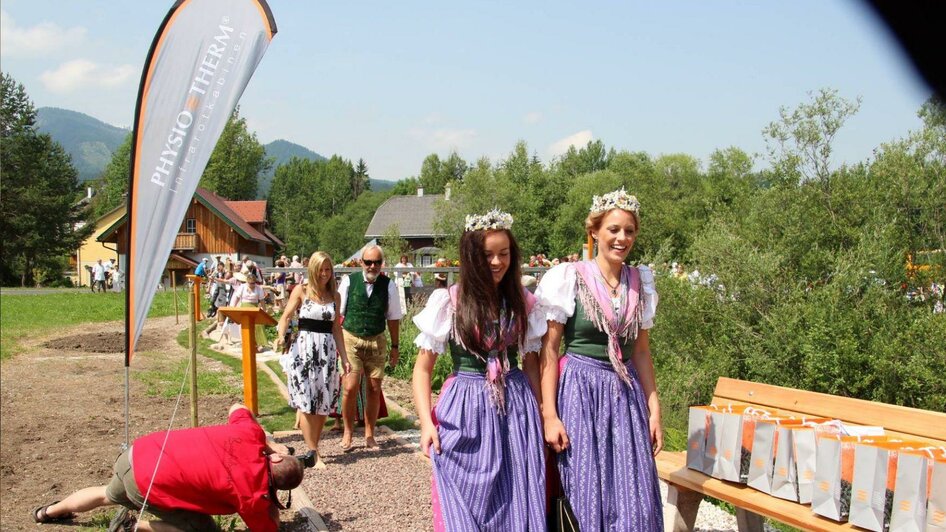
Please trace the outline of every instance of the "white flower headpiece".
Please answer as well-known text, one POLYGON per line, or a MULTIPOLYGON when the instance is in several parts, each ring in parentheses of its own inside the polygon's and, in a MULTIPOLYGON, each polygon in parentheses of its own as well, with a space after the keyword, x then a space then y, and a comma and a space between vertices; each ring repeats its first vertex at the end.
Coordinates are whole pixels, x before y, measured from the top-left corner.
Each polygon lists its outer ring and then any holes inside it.
POLYGON ((640 203, 636 196, 630 195, 622 188, 606 194, 602 196, 594 196, 590 212, 595 213, 605 212, 617 208, 637 214, 640 208, 640 203))
POLYGON ((510 214, 496 209, 494 209, 482 215, 466 215, 465 231, 490 230, 510 230, 513 223, 513 218, 510 214))

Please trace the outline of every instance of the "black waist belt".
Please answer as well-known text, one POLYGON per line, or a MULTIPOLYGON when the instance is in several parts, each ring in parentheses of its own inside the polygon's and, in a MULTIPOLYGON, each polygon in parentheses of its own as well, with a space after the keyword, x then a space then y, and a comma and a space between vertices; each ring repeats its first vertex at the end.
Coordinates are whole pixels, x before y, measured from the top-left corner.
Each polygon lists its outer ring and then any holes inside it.
POLYGON ((304 318, 299 319, 298 327, 300 331, 304 331, 320 333, 331 333, 333 329, 333 321, 304 318))

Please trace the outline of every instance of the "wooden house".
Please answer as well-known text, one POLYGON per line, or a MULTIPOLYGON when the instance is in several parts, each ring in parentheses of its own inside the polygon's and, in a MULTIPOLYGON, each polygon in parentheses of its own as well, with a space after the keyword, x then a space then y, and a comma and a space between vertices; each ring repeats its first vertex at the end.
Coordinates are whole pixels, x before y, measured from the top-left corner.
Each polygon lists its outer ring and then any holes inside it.
MULTIPOLYGON (((186 273, 191 273, 202 259, 208 258, 211 263, 229 258, 236 264, 248 257, 262 266, 272 266, 275 253, 284 243, 270 232, 266 218, 267 201, 230 201, 199 186, 189 206, 167 261, 167 272, 176 276, 179 283, 186 273)), ((101 233, 98 240, 102 242, 114 243, 117 247, 120 269, 124 270, 127 241, 127 218, 123 212, 121 217, 101 233)))

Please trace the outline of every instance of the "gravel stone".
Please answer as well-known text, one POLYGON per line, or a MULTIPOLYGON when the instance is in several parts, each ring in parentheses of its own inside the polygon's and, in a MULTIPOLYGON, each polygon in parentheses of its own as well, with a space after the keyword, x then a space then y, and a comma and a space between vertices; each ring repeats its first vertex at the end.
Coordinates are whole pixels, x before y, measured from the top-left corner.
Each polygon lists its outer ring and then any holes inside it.
MULTIPOLYGON (((330 531, 345 530, 433 531, 431 504, 431 465, 419 453, 420 431, 416 429, 397 431, 394 435, 378 431, 376 438, 382 450, 370 452, 364 448, 363 429, 356 429, 352 453, 342 453, 340 446, 341 432, 325 430, 321 446, 322 457, 328 467, 323 470, 307 469, 303 483, 303 487, 330 531)), ((702 502, 697 516, 695 530, 699 532, 735 532, 738 528, 735 516, 708 502, 702 502)), ((279 438, 282 442, 292 445, 302 453, 307 449, 300 435, 289 439, 279 438)), ((667 485, 661 481, 662 501, 667 499, 667 485)), ((774 532, 773 528, 766 524, 765 531, 774 532)))
MULTIPOLYGON (((400 444, 393 436, 378 432, 375 437, 381 448, 377 451, 368 451, 364 446, 363 432, 359 430, 355 434, 353 451, 344 454, 340 449, 341 433, 326 430, 319 448, 327 466, 324 470, 306 469, 303 486, 315 509, 322 517, 329 530, 373 530, 432 531, 431 490, 431 468, 428 462, 415 453, 414 448, 400 444)), ((304 452, 306 447, 301 437, 283 441, 304 452)))

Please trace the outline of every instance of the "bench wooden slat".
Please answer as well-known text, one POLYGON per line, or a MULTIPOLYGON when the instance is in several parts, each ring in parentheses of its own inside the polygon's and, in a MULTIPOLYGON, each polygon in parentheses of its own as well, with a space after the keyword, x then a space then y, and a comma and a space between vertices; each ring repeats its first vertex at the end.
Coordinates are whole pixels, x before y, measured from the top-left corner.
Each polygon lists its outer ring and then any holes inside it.
POLYGON ((861 425, 878 425, 897 435, 940 443, 946 443, 946 413, 935 412, 851 398, 840 397, 821 393, 799 390, 735 379, 719 377, 714 394, 714 402, 733 402, 754 404, 784 411, 837 419, 861 425))
POLYGON ((814 514, 810 507, 774 497, 742 484, 728 482, 716 479, 687 468, 685 452, 665 452, 660 453, 656 459, 658 476, 666 482, 722 500, 730 502, 736 506, 757 514, 762 515, 804 530, 828 531, 851 530, 860 530, 847 523, 839 523, 814 514))
MULTIPOLYGON (((923 441, 935 446, 945 446, 946 442, 932 438, 918 436, 913 434, 895 431, 885 427, 885 435, 911 441, 923 441)), ((789 409, 782 407, 777 409, 780 414, 813 417, 812 413, 789 409)), ((726 397, 713 397, 712 404, 726 404, 731 402, 735 403, 732 398, 726 397)), ((765 405, 743 401, 739 401, 739 403, 766 408, 772 408, 772 405, 765 405)), ((869 425, 878 425, 876 422, 869 425)), ((829 417, 827 416, 818 416, 821 417, 829 417)), ((843 420, 849 422, 851 420, 843 420)), ((856 424, 861 425, 861 423, 856 424)))

